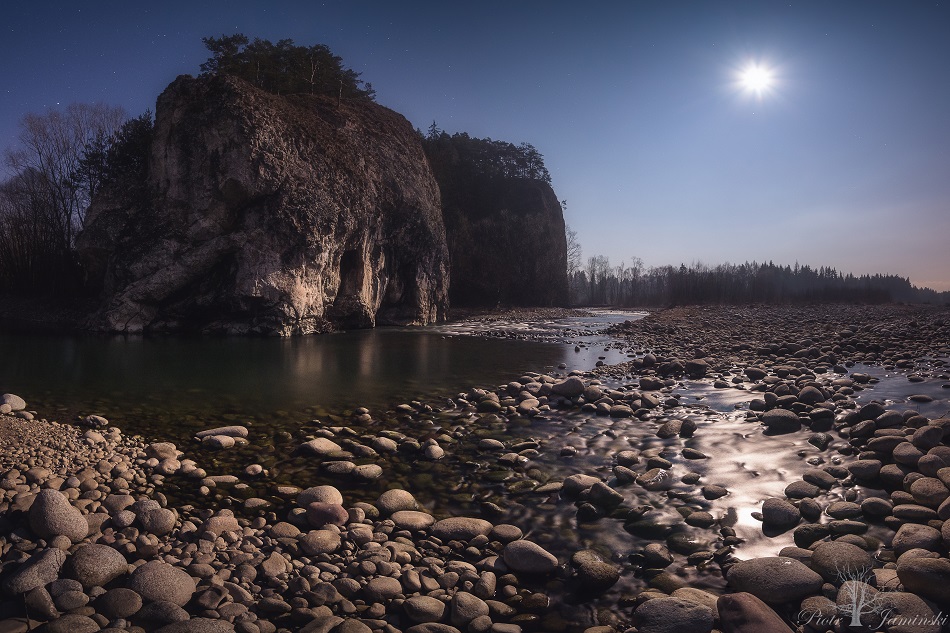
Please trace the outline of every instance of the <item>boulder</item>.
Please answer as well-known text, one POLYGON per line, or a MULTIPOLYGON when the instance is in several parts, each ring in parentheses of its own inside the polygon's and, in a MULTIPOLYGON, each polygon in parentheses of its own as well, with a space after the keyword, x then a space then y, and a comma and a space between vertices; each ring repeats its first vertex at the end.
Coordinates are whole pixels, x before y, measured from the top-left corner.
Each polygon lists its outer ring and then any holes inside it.
POLYGON ((776 612, 754 595, 746 592, 721 595, 717 603, 722 633, 792 633, 791 629, 776 612))
POLYGON ((59 491, 50 489, 43 489, 37 494, 29 512, 29 521, 31 529, 38 535, 47 539, 60 535, 68 537, 72 542, 78 542, 87 536, 89 531, 89 525, 79 509, 71 505, 67 497, 59 491))
POLYGON ((188 573, 181 569, 157 560, 151 560, 138 567, 131 575, 126 586, 141 596, 144 600, 153 602, 158 601, 168 602, 182 607, 189 602, 196 589, 195 582, 188 573))
POLYGON ((795 559, 783 557, 763 557, 738 562, 729 569, 727 576, 728 584, 738 591, 750 593, 768 603, 779 604, 799 600, 811 594, 818 593, 824 581, 820 575, 795 559))
POLYGON ((516 572, 520 572, 532 574, 545 574, 554 571, 558 565, 558 560, 554 555, 535 543, 525 540, 516 540, 506 545, 502 553, 503 560, 509 568, 516 572))

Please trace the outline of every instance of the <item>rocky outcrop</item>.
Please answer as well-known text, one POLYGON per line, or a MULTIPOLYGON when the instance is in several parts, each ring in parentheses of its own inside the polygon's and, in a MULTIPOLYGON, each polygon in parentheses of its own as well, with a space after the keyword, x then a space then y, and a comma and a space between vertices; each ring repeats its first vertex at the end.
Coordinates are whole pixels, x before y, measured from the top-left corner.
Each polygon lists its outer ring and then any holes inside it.
POLYGON ((318 332, 338 327, 370 327, 377 324, 422 324, 442 319, 447 311, 448 257, 438 189, 413 128, 402 116, 377 104, 306 95, 275 96, 232 77, 193 78, 185 75, 172 83, 158 99, 148 173, 148 204, 134 203, 115 189, 100 197, 89 211, 77 245, 89 277, 102 280, 103 303, 90 324, 96 329, 123 332, 190 330, 289 335, 318 332))
POLYGON ((551 186, 543 181, 524 178, 497 177, 462 180, 441 178, 439 165, 432 164, 439 179, 443 198, 443 213, 451 260, 451 301, 453 306, 547 306, 567 304, 566 249, 565 228, 562 208, 551 186))

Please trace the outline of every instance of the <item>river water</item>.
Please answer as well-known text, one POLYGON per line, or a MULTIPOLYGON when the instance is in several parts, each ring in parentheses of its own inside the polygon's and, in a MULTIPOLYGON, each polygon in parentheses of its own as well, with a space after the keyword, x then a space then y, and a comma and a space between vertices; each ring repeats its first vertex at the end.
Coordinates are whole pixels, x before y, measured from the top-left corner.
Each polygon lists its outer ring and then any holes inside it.
MULTIPOLYGON (((646 492, 637 486, 618 486, 627 506, 650 505, 655 521, 675 523, 685 547, 717 548, 715 529, 690 528, 676 514, 684 506, 709 512, 723 525, 732 526, 744 542, 735 552, 741 558, 773 555, 792 542, 791 532, 765 537, 755 516, 765 498, 778 495, 807 468, 842 460, 833 447, 823 452, 807 442, 808 433, 765 437, 758 423, 745 418, 753 394, 737 388, 714 389, 710 381, 682 381, 671 392, 681 403, 663 416, 690 419, 698 425, 694 437, 661 439, 654 434, 660 421, 621 420, 577 412, 548 414, 496 432, 484 428, 454 448, 451 466, 392 457, 385 466, 386 475, 373 485, 348 487, 319 472, 319 466, 291 454, 295 441, 282 446, 273 438, 277 430, 295 436, 328 424, 352 424, 348 413, 360 405, 379 412, 412 399, 437 404, 472 387, 491 387, 516 379, 527 371, 564 373, 627 360, 626 349, 601 332, 608 325, 641 315, 602 311, 586 317, 527 322, 473 321, 426 328, 383 328, 293 339, 210 338, 119 338, 0 335, 0 390, 21 394, 42 416, 63 420, 90 413, 102 414, 127 431, 174 441, 212 474, 238 473, 248 463, 258 461, 272 473, 270 484, 338 484, 348 499, 373 501, 380 491, 395 485, 406 487, 435 515, 478 514, 482 503, 491 501, 504 510, 499 519, 522 526, 529 536, 566 560, 573 551, 590 546, 625 569, 621 582, 605 596, 565 611, 580 626, 596 621, 595 611, 618 610, 618 599, 645 586, 627 558, 650 541, 626 532, 623 521, 611 519, 579 524, 573 503, 534 491, 538 484, 577 473, 599 474, 609 481, 615 453, 628 448, 654 452, 671 461, 676 478, 690 471, 702 475, 701 484, 720 484, 729 490, 727 497, 707 502, 678 479, 670 491, 646 492), (204 452, 189 441, 195 431, 222 424, 245 424, 251 428, 251 446, 224 454, 204 452), (491 462, 474 447, 479 437, 494 436, 510 444, 523 440, 539 441, 543 449, 527 463, 515 466, 491 462), (684 460, 680 453, 687 446, 711 456, 704 460, 684 460)), ((913 408, 934 418, 950 410, 950 391, 939 377, 912 384, 903 373, 861 366, 852 368, 876 377, 856 398, 860 402, 876 398, 897 409, 913 408), (911 403, 911 394, 930 394, 931 403, 911 403)), ((725 584, 715 567, 697 570, 680 559, 669 569, 697 586, 719 591, 725 584)), ((447 412, 435 424, 475 424, 475 417, 447 412)), ((841 498, 841 489, 829 492, 823 503, 841 498)), ((626 387, 622 379, 609 386, 626 387)))

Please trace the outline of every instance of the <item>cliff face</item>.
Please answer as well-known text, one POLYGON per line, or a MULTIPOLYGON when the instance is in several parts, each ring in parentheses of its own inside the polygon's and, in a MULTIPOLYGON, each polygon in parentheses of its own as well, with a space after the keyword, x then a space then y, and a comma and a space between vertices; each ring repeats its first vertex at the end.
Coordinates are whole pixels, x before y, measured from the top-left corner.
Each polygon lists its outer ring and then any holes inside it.
POLYGON ((377 324, 424 324, 444 318, 447 309, 448 257, 438 189, 413 128, 401 115, 373 103, 343 102, 317 96, 274 96, 231 77, 197 78, 182 76, 172 83, 158 99, 148 175, 148 204, 130 204, 120 191, 109 192, 94 203, 76 245, 91 279, 101 279, 104 303, 92 320, 93 328, 121 332, 196 330, 236 333, 295 334, 318 332, 336 327, 370 327, 377 324))
MULTIPOLYGON (((539 180, 516 178, 489 178, 464 181, 444 180, 440 177, 443 199, 443 214, 451 258, 451 302, 457 306, 546 306, 567 304, 566 248, 565 229, 562 208, 551 186, 539 180)), ((441 171, 434 165, 437 175, 441 171)))

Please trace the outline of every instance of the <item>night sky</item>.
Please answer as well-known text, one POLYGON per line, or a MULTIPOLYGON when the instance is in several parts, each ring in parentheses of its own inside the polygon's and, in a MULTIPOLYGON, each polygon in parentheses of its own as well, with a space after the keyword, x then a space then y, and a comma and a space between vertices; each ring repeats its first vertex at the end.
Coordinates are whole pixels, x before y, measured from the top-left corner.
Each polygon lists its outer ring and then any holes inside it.
POLYGON ((153 108, 157 95, 179 74, 196 74, 208 55, 199 38, 239 32, 273 41, 291 37, 298 45, 326 44, 376 88, 378 102, 401 113, 423 131, 435 120, 442 130, 535 145, 544 156, 558 197, 567 200, 566 220, 578 233, 586 257, 602 253, 615 264, 639 255, 646 265, 764 261, 833 266, 847 273, 889 272, 909 277, 914 284, 950 290, 950 7, 938 3, 865 0, 858 2, 520 2, 397 2, 391 1, 335 2, 5 2, 0 29, 0 149, 14 145, 21 116, 78 101, 122 105, 132 116, 153 108), (770 84, 758 91, 742 83, 742 73, 753 65, 761 69, 770 84))

